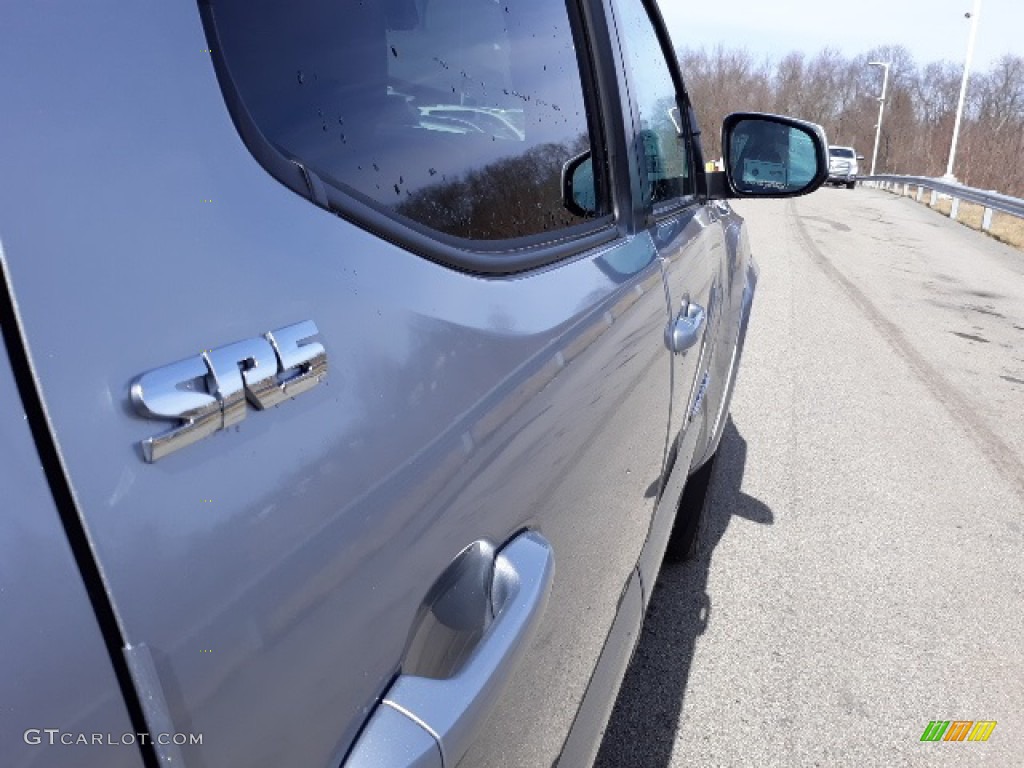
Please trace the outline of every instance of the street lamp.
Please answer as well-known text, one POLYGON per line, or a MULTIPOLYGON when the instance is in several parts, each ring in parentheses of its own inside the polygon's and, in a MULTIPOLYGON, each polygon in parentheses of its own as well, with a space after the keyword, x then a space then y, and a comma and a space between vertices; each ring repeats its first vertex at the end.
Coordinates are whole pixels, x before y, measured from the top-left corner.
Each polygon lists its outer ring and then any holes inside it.
POLYGON ((877 66, 882 67, 884 72, 882 90, 882 95, 878 98, 879 106, 878 121, 876 127, 876 133, 872 158, 870 173, 873 176, 875 172, 882 120, 887 89, 887 84, 891 63, 885 62, 868 62, 868 66, 877 66))
POLYGON ((955 156, 965 99, 969 75, 969 71, 973 55, 979 17, 981 9, 981 0, 974 0, 973 11, 968 15, 971 19, 971 24, 960 92, 946 172, 942 178, 949 182, 957 182, 953 172, 955 156))

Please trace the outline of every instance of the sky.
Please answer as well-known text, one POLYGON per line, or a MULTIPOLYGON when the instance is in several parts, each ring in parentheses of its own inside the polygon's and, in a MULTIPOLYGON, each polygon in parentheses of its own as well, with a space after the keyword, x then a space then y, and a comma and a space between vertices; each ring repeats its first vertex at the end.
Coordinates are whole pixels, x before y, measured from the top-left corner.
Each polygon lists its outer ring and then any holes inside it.
MULTIPOLYGON (((959 63, 964 62, 971 22, 964 15, 973 10, 974 0, 725 0, 721 4, 686 0, 658 0, 676 48, 713 48, 720 43, 727 48, 744 47, 758 59, 768 56, 778 59, 795 49, 811 55, 826 47, 838 48, 847 57, 859 55, 878 45, 901 44, 909 50, 918 66, 943 59, 959 63)), ((1024 57, 1024 0, 982 0, 972 70, 984 71, 1006 52, 1024 57)))

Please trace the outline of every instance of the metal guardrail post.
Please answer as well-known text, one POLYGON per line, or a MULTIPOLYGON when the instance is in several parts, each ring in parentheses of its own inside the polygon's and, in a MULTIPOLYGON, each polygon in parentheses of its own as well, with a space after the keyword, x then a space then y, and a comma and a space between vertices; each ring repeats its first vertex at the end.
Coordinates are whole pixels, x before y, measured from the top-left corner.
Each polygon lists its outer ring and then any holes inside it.
POLYGON ((931 190, 930 198, 929 207, 934 207, 936 203, 937 199, 937 190, 931 190))
POLYGON ((919 185, 917 191, 917 193, 915 199, 919 203, 921 199, 923 194, 924 189, 923 187, 919 185))
POLYGON ((982 230, 986 232, 990 230, 992 222, 993 214, 993 209, 988 207, 987 206, 984 210, 982 222, 982 230))
POLYGON ((952 200, 951 208, 949 216, 951 219, 956 220, 958 215, 960 200, 954 197, 952 200))

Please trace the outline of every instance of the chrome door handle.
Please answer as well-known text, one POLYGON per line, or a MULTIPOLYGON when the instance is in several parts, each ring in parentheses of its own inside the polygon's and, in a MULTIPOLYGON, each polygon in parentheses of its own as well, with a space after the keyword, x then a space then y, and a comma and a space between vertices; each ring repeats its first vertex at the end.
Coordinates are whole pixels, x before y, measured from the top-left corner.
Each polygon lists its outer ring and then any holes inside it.
POLYGON ((700 339, 706 316, 705 310, 697 304, 688 302, 680 312, 676 319, 666 327, 665 337, 666 347, 675 354, 682 354, 694 345, 700 339))
POLYGON ((519 535, 495 556, 491 592, 494 620, 461 668, 451 677, 441 680, 402 674, 386 693, 344 764, 345 768, 435 768, 457 765, 472 744, 481 725, 500 695, 537 627, 546 605, 554 575, 554 561, 552 547, 539 533, 532 531, 519 535))

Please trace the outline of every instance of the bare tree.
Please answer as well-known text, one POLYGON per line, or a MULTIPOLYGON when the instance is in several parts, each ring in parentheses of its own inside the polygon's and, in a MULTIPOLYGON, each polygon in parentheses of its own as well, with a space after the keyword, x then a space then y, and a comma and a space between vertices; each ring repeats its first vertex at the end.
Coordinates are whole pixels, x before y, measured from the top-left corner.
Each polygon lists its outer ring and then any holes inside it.
POLYGON ((680 56, 680 62, 692 101, 699 107, 698 120, 701 127, 705 157, 710 160, 721 156, 720 135, 719 130, 725 115, 737 111, 771 111, 774 105, 774 93, 770 80, 770 64, 766 62, 758 65, 746 50, 730 50, 719 46, 709 51, 702 49, 684 51, 680 56))
MULTIPOLYGON (((907 49, 894 44, 875 48, 851 59, 828 47, 810 58, 797 51, 776 60, 755 61, 745 49, 683 49, 679 54, 683 75, 695 103, 700 105, 699 119, 706 158, 718 157, 721 153, 718 129, 726 114, 735 111, 762 111, 794 115, 822 125, 833 143, 852 146, 868 156, 873 146, 881 81, 878 70, 867 65, 870 60, 891 63, 885 114, 881 131, 877 170, 881 172, 936 176, 945 171, 959 94, 962 64, 943 61, 918 66, 907 49)), ((986 71, 971 75, 955 172, 966 183, 1024 197, 1024 57, 1007 54, 986 71)))

